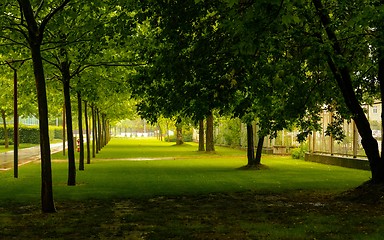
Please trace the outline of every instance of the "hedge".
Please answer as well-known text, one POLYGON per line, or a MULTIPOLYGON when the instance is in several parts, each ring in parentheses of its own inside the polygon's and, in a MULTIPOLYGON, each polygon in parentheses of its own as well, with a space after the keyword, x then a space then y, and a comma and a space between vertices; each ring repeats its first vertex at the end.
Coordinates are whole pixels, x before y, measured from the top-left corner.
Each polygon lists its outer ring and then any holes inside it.
MULTIPOLYGON (((39 127, 37 126, 26 126, 23 125, 19 126, 19 142, 22 143, 27 143, 38 144, 40 141, 39 127)), ((49 127, 49 136, 51 140, 54 139, 62 139, 62 128, 60 127, 49 127)), ((13 125, 7 125, 9 140, 12 141, 13 137, 13 125)), ((4 140, 5 139, 4 134, 4 129, 2 126, 0 129, 0 139, 4 140)), ((0 141, 0 145, 1 143, 3 141, 0 141)))

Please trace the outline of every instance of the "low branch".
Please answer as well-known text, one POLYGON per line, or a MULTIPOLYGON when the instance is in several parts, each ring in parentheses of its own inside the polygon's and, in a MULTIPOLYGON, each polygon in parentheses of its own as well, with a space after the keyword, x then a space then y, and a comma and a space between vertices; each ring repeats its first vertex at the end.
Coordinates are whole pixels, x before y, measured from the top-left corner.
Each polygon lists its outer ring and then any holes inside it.
POLYGON ((79 74, 88 68, 95 67, 105 66, 106 67, 133 67, 144 66, 148 64, 146 63, 137 63, 113 62, 100 62, 98 63, 92 64, 88 64, 82 67, 80 67, 76 70, 78 71, 74 73, 74 75, 78 75, 79 74))

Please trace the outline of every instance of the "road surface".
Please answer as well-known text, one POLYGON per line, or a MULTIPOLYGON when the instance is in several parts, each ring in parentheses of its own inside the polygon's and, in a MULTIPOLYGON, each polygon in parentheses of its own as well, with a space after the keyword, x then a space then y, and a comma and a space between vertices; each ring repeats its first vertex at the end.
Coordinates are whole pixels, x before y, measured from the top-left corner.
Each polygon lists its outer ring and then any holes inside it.
MULTIPOLYGON (((35 146, 35 147, 19 149, 18 159, 19 165, 20 165, 33 161, 39 160, 40 158, 40 146, 35 146)), ((7 170, 13 168, 14 155, 14 151, 7 151, 9 152, 0 153, 0 170, 7 170)), ((51 151, 51 153, 54 153, 59 152, 63 150, 63 143, 56 143, 50 145, 51 151)))

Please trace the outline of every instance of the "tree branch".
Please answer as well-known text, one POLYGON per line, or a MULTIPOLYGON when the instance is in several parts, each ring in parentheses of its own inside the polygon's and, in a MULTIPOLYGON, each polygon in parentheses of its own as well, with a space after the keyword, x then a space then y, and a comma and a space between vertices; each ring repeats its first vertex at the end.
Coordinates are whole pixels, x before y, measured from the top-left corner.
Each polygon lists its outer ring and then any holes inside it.
POLYGON ((108 67, 131 67, 144 66, 148 64, 146 63, 133 63, 115 62, 101 62, 93 64, 88 64, 84 66, 77 69, 77 71, 76 75, 79 74, 88 68, 95 67, 103 66, 108 67))
POLYGON ((52 18, 55 14, 62 10, 70 1, 71 0, 64 0, 64 2, 52 11, 43 19, 39 30, 41 35, 44 32, 45 28, 48 23, 52 18))
POLYGON ((42 0, 40 3, 40 4, 34 14, 35 20, 38 16, 38 15, 42 8, 44 4, 44 0, 42 0))

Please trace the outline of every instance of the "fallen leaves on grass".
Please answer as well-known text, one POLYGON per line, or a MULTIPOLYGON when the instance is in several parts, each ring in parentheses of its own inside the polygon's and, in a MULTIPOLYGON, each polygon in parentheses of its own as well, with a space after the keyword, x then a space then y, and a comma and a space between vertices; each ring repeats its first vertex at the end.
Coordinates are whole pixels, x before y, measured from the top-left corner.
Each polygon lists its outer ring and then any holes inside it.
POLYGON ((0 230, 4 239, 165 239, 343 239, 377 237, 384 233, 384 218, 383 214, 384 206, 381 202, 374 204, 364 203, 328 193, 321 192, 301 191, 297 190, 278 194, 265 192, 214 193, 196 196, 160 196, 147 199, 129 199, 68 201, 57 204, 58 213, 52 214, 41 214, 37 206, 21 206, 10 204, 3 206, 1 216, 3 220, 0 230))

